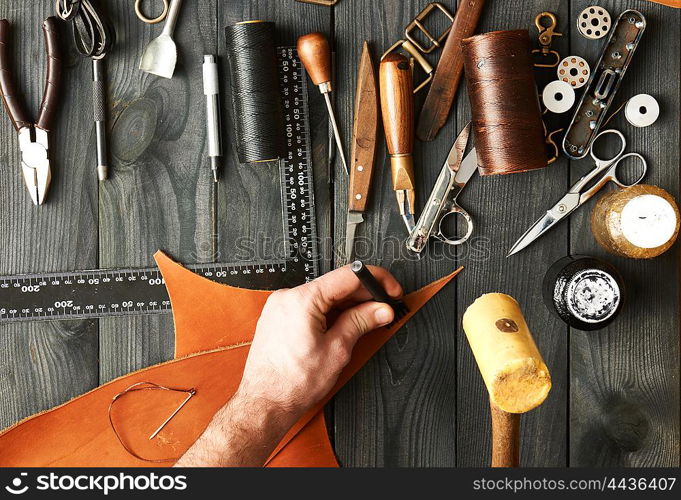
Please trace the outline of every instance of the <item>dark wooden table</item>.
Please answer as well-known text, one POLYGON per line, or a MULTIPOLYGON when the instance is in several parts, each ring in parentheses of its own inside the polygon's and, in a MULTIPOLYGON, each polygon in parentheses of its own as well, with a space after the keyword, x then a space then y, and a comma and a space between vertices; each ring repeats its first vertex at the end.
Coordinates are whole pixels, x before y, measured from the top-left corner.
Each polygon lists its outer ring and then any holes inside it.
MULTIPOLYGON (((508 260, 504 255, 518 236, 589 167, 589 161, 569 162, 563 158, 548 168, 526 174, 472 180, 461 200, 478 223, 473 241, 451 253, 434 244, 428 258, 418 262, 402 258, 400 247, 405 231, 396 209, 383 145, 367 220, 358 234, 374 243, 369 262, 389 268, 410 291, 465 264, 466 270, 417 315, 337 396, 328 411, 339 462, 347 466, 483 466, 488 463, 490 438, 486 392, 461 328, 461 316, 468 305, 483 292, 502 291, 518 299, 552 374, 553 388, 545 404, 525 417, 522 429, 522 464, 529 466, 679 466, 679 245, 653 261, 638 261, 612 257, 596 245, 589 226, 590 205, 527 250, 508 260), (547 266, 568 253, 602 256, 622 270, 630 293, 626 308, 614 325, 593 334, 572 330, 551 315, 541 301, 540 283, 547 266)), ((276 20, 281 44, 294 44, 298 35, 319 29, 336 41, 337 110, 346 142, 350 138, 356 73, 362 40, 368 40, 376 56, 396 40, 426 0, 341 0, 334 9, 284 0, 185 1, 175 35, 180 61, 172 81, 150 76, 136 69, 144 47, 162 28, 146 26, 134 16, 131 0, 108 2, 119 40, 108 60, 109 123, 112 172, 110 180, 98 185, 94 167, 94 132, 91 120, 91 62, 79 56, 68 37, 63 105, 52 137, 53 183, 47 205, 37 208, 31 204, 20 175, 18 141, 7 117, 0 118, 0 274, 151 265, 153 252, 161 248, 185 263, 234 260, 239 235, 258 239, 282 231, 273 211, 280 204, 276 167, 238 165, 231 140, 233 127, 230 107, 225 105, 228 160, 220 185, 214 185, 207 165, 201 67, 203 53, 224 54, 224 25, 247 19, 276 20)), ((115 377, 173 356, 173 326, 170 314, 98 320, 23 323, 0 327, 0 428, 65 401, 115 377)), ((679 115, 681 12, 640 0, 600 2, 615 18, 626 6, 642 10, 649 25, 616 101, 644 92, 656 96, 663 114, 654 126, 636 130, 619 115, 612 124, 624 132, 632 150, 643 153, 650 165, 646 182, 663 187, 679 200, 679 115)), ((322 271, 333 268, 333 242, 339 243, 345 231, 346 179, 338 165, 328 168, 328 124, 317 91, 310 87, 318 231, 323 240, 322 271)), ((592 2, 547 0, 517 1, 488 0, 479 31, 526 28, 535 36, 533 19, 542 10, 556 13, 563 36, 554 43, 561 55, 578 54, 593 64, 603 43, 585 40, 575 29, 575 15, 592 2)), ((0 17, 11 20, 18 83, 32 112, 37 112, 45 74, 41 21, 52 12, 54 1, 0 0, 0 17)), ((433 143, 416 145, 418 198, 422 204, 457 133, 470 117, 467 93, 461 90, 449 123, 433 143)), ((454 12, 453 0, 442 0, 454 12)))

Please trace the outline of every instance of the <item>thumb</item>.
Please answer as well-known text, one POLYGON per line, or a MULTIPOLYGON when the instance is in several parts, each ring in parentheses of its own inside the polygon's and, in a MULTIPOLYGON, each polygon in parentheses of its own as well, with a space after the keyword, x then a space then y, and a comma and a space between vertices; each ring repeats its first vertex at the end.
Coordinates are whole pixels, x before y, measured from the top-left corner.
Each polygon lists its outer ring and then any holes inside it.
POLYGON ((327 332, 327 336, 339 337, 352 346, 365 334, 375 329, 388 324, 394 320, 394 311, 388 304, 372 301, 368 301, 350 308, 341 313, 331 327, 327 332))

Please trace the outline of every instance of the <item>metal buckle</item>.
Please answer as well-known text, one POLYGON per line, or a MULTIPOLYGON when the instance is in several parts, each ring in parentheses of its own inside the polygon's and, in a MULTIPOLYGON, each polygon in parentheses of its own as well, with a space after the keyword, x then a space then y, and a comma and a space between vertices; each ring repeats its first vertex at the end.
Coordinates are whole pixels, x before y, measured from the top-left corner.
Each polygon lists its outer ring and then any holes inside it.
POLYGON ((334 5, 339 1, 337 0, 295 0, 299 2, 309 3, 326 6, 330 6, 334 5))
POLYGON ((414 69, 414 59, 426 75, 426 78, 414 90, 414 94, 423 89, 433 79, 434 68, 424 56, 438 48, 440 48, 442 43, 449 33, 453 22, 454 18, 444 5, 438 2, 431 2, 405 27, 405 39, 401 39, 394 43, 382 56, 381 61, 388 54, 396 50, 401 49, 408 53, 412 59, 411 64, 414 69), (441 11, 451 22, 448 28, 436 38, 428 31, 422 22, 434 11, 441 11), (417 29, 423 33, 430 42, 430 46, 424 48, 411 34, 417 29))
POLYGON ((414 18, 405 29, 405 38, 409 41, 422 53, 427 54, 440 47, 451 29, 454 18, 444 5, 438 2, 433 2, 426 5, 426 7, 418 14, 414 18), (451 21, 448 27, 437 39, 430 33, 422 23, 435 9, 438 9, 451 21), (417 27, 428 39, 431 45, 425 49, 411 34, 417 27))
POLYGON ((532 49, 532 54, 540 53, 542 57, 548 57, 552 55, 555 59, 555 63, 534 63, 534 67, 540 67, 547 68, 556 67, 560 61, 560 56, 558 52, 554 50, 551 50, 552 38, 563 34, 554 31, 557 25, 557 18, 552 12, 540 12, 535 18, 534 23, 539 33, 538 36, 538 40, 541 47, 540 49, 532 49), (544 17, 549 19, 549 25, 546 27, 542 25, 541 21, 544 17))

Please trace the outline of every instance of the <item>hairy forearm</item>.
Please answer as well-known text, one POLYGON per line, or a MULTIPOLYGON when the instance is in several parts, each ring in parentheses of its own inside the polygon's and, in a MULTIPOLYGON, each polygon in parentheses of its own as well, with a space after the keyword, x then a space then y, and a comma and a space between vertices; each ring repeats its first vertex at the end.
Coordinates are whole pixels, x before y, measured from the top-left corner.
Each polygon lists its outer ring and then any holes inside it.
POLYGON ((174 466, 179 467, 258 467, 262 466, 286 432, 294 423, 296 417, 293 412, 276 407, 268 402, 237 393, 228 403, 217 412, 204 432, 174 466))

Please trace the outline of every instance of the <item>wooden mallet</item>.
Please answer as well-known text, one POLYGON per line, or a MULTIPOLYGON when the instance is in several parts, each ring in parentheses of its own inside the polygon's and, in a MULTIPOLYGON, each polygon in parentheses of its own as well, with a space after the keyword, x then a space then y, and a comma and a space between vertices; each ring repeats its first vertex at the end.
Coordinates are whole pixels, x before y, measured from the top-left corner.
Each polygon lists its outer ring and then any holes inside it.
POLYGON ((551 388, 550 374, 528 328, 518 303, 510 296, 499 293, 490 293, 480 297, 464 312, 463 327, 490 396, 492 423, 492 467, 519 467, 520 415, 540 405, 546 398, 551 388))

